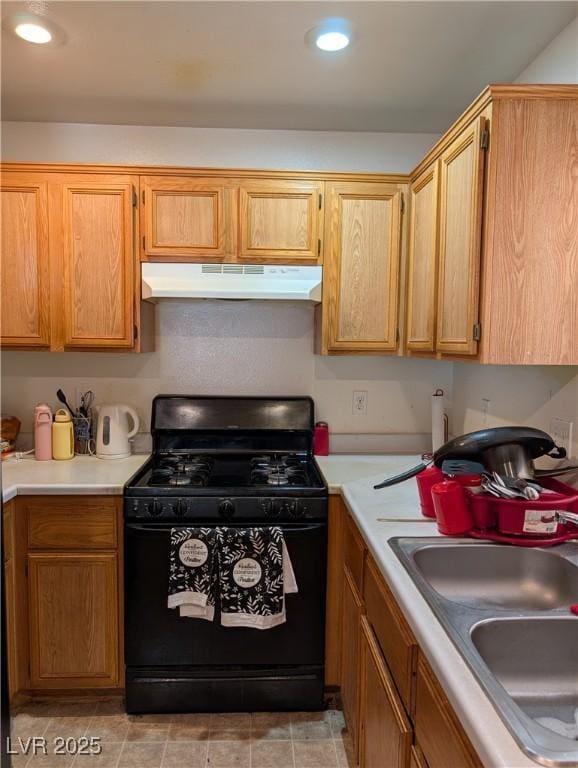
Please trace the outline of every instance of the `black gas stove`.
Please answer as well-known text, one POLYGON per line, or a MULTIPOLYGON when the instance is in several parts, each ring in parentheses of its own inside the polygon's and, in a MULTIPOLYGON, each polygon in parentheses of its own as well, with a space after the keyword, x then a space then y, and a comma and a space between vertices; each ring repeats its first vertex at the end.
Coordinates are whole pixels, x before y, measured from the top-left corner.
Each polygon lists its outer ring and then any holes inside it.
POLYGON ((158 396, 153 400, 151 424, 153 455, 124 488, 125 545, 125 645, 127 710, 133 713, 239 711, 292 709, 303 710, 322 709, 324 684, 325 600, 328 492, 312 455, 314 408, 311 398, 251 398, 158 396), (210 622, 182 617, 167 608, 170 537, 174 528, 197 526, 281 526, 297 582, 298 593, 287 596, 287 622, 267 631, 221 626, 218 621, 210 622))
POLYGON ((153 403, 153 456, 129 482, 125 490, 125 515, 127 519, 247 520, 320 519, 325 517, 327 490, 311 453, 313 403, 307 398, 189 398, 159 395, 153 403), (243 431, 230 423, 234 415, 243 423, 243 431), (242 411, 250 411, 254 423, 248 423, 246 413, 240 418, 242 411), (301 429, 288 429, 291 417, 301 429), (190 429, 191 411, 197 430, 190 429), (182 422, 183 414, 189 414, 189 421, 182 422))

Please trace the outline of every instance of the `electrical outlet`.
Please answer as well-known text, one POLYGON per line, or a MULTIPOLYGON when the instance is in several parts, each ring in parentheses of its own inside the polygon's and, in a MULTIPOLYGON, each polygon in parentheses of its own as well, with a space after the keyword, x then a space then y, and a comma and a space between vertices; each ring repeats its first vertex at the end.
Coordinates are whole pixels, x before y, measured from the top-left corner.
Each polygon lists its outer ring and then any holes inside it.
POLYGON ((574 422, 558 418, 551 418, 550 429, 551 436, 555 443, 566 450, 568 456, 572 456, 572 445, 574 422))
POLYGON ((354 415, 367 415, 367 391, 354 391, 353 394, 352 410, 354 415))

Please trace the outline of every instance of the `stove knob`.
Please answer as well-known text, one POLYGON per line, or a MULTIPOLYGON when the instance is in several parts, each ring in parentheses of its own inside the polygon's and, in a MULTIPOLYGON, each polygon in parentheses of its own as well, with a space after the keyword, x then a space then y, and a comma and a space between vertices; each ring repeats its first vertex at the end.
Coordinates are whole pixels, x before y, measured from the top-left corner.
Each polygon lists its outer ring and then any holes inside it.
POLYGON ((186 515, 188 510, 188 506, 187 502, 183 499, 179 499, 173 507, 174 512, 177 516, 181 517, 186 515))
POLYGON ((267 516, 271 516, 275 513, 272 499, 265 498, 260 500, 260 508, 263 513, 267 516))
POLYGON ((155 499, 148 504, 148 511, 151 516, 158 516, 162 514, 162 504, 159 500, 155 499))
POLYGON ((218 511, 221 517, 229 519, 234 515, 235 509, 233 501, 229 499, 225 499, 220 501, 218 508, 218 511))
POLYGON ((300 517, 304 515, 305 510, 301 502, 297 500, 292 500, 288 502, 288 510, 291 515, 295 517, 300 517))

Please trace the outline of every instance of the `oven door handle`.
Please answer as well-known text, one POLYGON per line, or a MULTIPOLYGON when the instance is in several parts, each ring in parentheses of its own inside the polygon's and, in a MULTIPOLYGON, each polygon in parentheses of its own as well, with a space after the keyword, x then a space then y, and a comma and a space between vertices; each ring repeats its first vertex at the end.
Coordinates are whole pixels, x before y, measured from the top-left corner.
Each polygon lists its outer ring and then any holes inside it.
MULTIPOLYGON (((200 527, 193 525, 189 526, 182 524, 169 527, 158 527, 153 524, 148 526, 129 523, 126 523, 126 529, 152 533, 170 533, 174 528, 200 527)), ((312 523, 309 525, 298 527, 293 527, 280 525, 284 533, 294 533, 309 532, 326 527, 326 522, 322 523, 312 523)), ((268 527, 266 526, 249 526, 241 525, 237 527, 268 527)), ((226 527, 224 526, 214 526, 217 527, 226 527)), ((209 526, 203 525, 202 527, 207 527, 209 526)))

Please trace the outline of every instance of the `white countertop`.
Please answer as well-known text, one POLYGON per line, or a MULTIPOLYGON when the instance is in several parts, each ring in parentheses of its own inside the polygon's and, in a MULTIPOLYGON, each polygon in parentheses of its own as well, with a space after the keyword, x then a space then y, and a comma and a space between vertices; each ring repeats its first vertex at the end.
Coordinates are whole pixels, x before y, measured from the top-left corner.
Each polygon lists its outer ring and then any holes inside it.
POLYGON ((315 456, 316 460, 328 485, 330 493, 339 493, 342 486, 357 480, 375 479, 376 482, 388 476, 397 474, 418 464, 421 460, 421 456, 411 455, 386 455, 364 454, 353 455, 333 454, 328 456, 315 456))
MULTIPOLYGON (((440 535, 435 524, 420 517, 415 479, 378 492, 373 490, 373 478, 346 483, 341 490, 344 499, 357 523, 374 558, 397 600, 418 641, 480 758, 487 768, 535 768, 539 764, 532 760, 520 749, 467 665, 389 545, 388 539, 399 536, 418 537, 440 535), (415 503, 413 518, 422 522, 415 522, 410 519, 410 510, 415 503), (387 518, 390 522, 379 522, 387 518)), ((402 457, 390 457, 394 463, 402 457)))
POLYGON ((71 460, 59 461, 37 461, 32 457, 26 457, 21 460, 9 459, 2 462, 2 496, 4 503, 17 495, 103 494, 112 495, 121 495, 126 482, 143 464, 148 459, 148 455, 138 454, 125 459, 103 460, 89 456, 75 457, 71 460))

